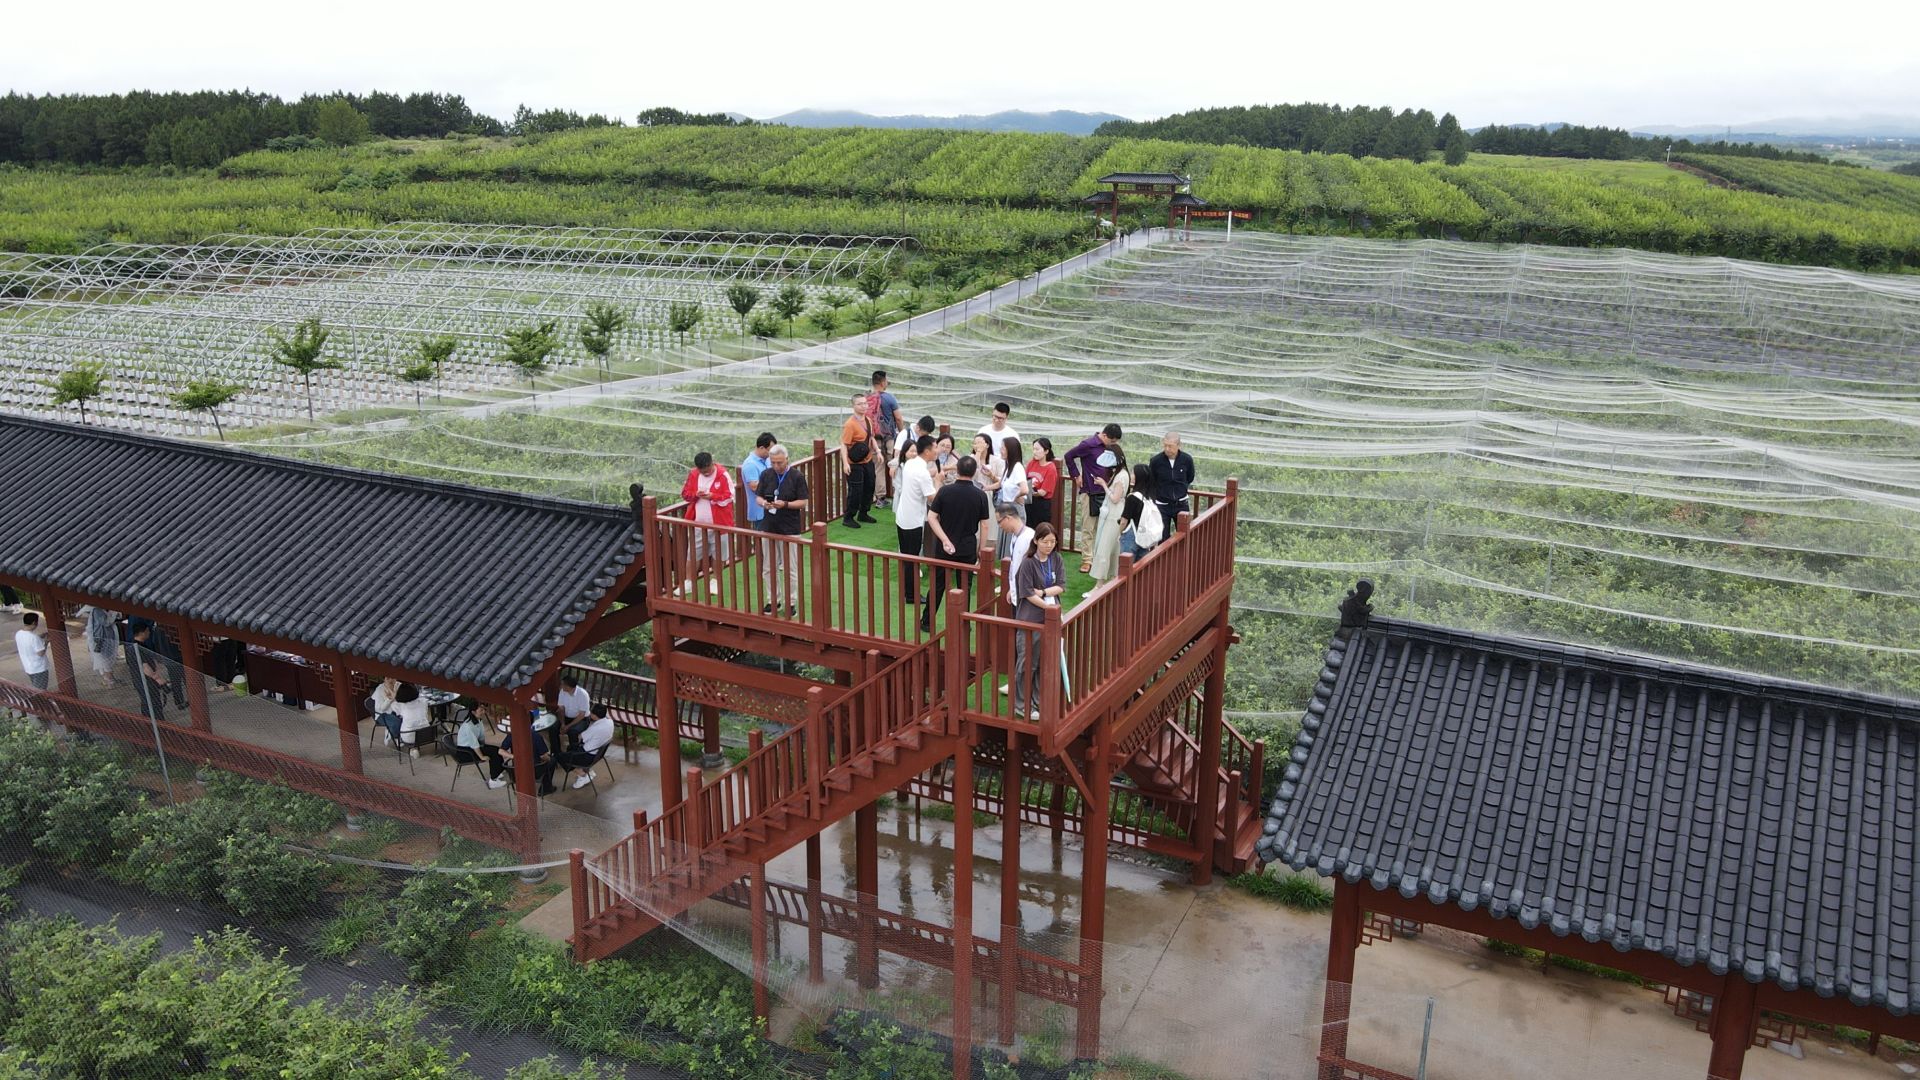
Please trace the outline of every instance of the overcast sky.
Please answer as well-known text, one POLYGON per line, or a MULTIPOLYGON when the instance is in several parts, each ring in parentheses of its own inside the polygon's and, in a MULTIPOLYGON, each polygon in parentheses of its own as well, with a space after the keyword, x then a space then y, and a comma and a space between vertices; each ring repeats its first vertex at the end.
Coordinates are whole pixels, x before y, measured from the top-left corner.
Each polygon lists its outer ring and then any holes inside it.
POLYGON ((1201 5, 991 0, 953 3, 732 0, 728 2, 439 2, 345 0, 323 3, 94 1, 8 4, 0 85, 26 93, 246 87, 290 96, 330 89, 459 92, 479 111, 505 118, 518 103, 624 116, 656 104, 767 117, 800 107, 935 113, 1070 108, 1147 118, 1209 105, 1313 101, 1451 110, 1465 123, 1562 121, 1620 126, 1730 124, 1782 117, 1920 113, 1920 1, 1834 0, 1816 5, 1629 0, 1590 4, 1472 0, 1466 4, 1223 0, 1201 5), (1204 11, 1209 21, 1176 27, 1168 17, 1204 11))

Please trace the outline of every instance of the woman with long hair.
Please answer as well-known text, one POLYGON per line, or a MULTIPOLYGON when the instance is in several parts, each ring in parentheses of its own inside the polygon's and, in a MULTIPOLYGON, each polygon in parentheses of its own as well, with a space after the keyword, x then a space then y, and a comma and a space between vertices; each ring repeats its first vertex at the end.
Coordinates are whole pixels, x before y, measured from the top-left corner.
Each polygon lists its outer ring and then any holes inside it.
POLYGON ((1059 480, 1059 469, 1050 439, 1042 437, 1033 440, 1030 456, 1024 465, 1030 490, 1027 513, 1028 524, 1053 523, 1053 503, 1059 480))
POLYGON ((1141 556, 1159 541, 1157 537, 1143 547, 1138 541, 1137 531, 1144 508, 1154 503, 1155 484, 1151 467, 1145 463, 1133 466, 1131 489, 1127 495, 1121 517, 1122 531, 1119 538, 1119 549, 1122 554, 1141 556))
MULTIPOLYGON (((996 527, 1000 516, 1010 510, 1018 515, 1024 523, 1027 519, 1026 504, 1030 494, 1029 478, 1023 465, 1022 443, 1016 439, 1009 439, 1002 444, 1001 475, 993 506, 996 527)), ((995 560, 1004 561, 1009 557, 1013 534, 999 529, 995 560)))
MULTIPOLYGON (((1065 589, 1065 567, 1057 548, 1057 535, 1051 523, 1043 522, 1034 527, 1034 536, 1027 556, 1022 562, 1013 585, 1017 603, 1015 618, 1023 624, 1043 624, 1047 607, 1058 606, 1065 589)), ((1040 656, 1040 631, 1023 629, 1015 630, 1015 652, 1011 699, 1013 718, 1038 721, 1045 659, 1040 656)))
POLYGON ((1095 482, 1104 486, 1104 497, 1097 522, 1088 573, 1097 581, 1105 581, 1117 574, 1120 549, 1120 536, 1123 529, 1122 517, 1131 486, 1129 470, 1123 450, 1116 444, 1108 451, 1116 459, 1108 477, 1095 482))

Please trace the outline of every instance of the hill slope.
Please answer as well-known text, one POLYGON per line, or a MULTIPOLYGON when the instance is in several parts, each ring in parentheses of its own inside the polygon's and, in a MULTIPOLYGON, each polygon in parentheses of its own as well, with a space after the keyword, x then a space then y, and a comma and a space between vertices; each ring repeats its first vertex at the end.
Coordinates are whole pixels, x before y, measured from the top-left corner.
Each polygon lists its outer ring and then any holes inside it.
POLYGON ((909 115, 876 115, 858 111, 802 109, 768 119, 766 123, 802 127, 858 127, 892 129, 948 129, 999 132, 1010 131, 1083 135, 1090 134, 1103 123, 1125 119, 1114 114, 1057 110, 1046 112, 1011 110, 987 114, 967 114, 951 116, 909 115))

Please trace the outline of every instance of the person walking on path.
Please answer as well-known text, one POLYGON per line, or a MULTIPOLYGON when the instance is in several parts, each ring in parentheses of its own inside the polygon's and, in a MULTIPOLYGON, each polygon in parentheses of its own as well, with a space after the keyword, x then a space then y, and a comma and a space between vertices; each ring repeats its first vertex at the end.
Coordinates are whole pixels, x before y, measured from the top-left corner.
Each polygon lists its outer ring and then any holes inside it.
MULTIPOLYGON (((912 448, 913 452, 903 462, 900 468, 895 515, 898 544, 901 555, 921 556, 924 546, 924 529, 930 502, 941 486, 934 472, 933 460, 937 452, 937 442, 929 435, 921 435, 912 448)), ((908 605, 918 604, 920 571, 918 563, 904 563, 902 567, 902 601, 908 605)))
MULTIPOLYGON (((1124 467, 1120 447, 1123 431, 1118 423, 1110 423, 1068 451, 1063 460, 1068 474, 1075 482, 1077 490, 1086 496, 1086 519, 1085 536, 1096 536, 1098 523, 1108 494, 1107 484, 1117 465, 1124 467)), ((1081 572, 1090 574, 1093 560, 1090 554, 1083 557, 1081 572)))
MULTIPOLYGON (((774 444, 769 451, 769 468, 761 475, 756 498, 769 520, 767 532, 773 536, 797 537, 805 531, 809 492, 804 470, 792 468, 788 452, 784 445, 774 444)), ((762 613, 773 614, 779 607, 791 618, 797 616, 800 597, 800 545, 788 542, 770 543, 761 568, 766 598, 762 613)))
POLYGON ((851 400, 851 414, 843 424, 840 441, 842 447, 841 470, 847 486, 843 522, 848 528, 859 528, 864 524, 877 522, 869 511, 873 505, 876 463, 879 455, 879 446, 869 411, 871 398, 864 394, 855 394, 851 400))
MULTIPOLYGON (((879 439, 877 446, 881 448, 892 448, 901 433, 910 428, 896 397, 889 391, 890 381, 886 370, 875 370, 871 375, 870 416, 879 439)), ((888 450, 887 460, 877 460, 877 495, 874 504, 878 509, 890 506, 896 491, 892 451, 888 450)))
POLYGON ((947 587, 948 564, 953 564, 956 586, 964 591, 972 580, 968 570, 977 565, 981 531, 991 512, 987 495, 973 481, 978 465, 970 455, 960 458, 957 466, 958 480, 939 489, 930 502, 926 524, 937 544, 933 557, 943 561, 936 568, 920 622, 922 632, 930 635, 947 587))
POLYGON ((40 690, 49 689, 49 648, 40 625, 40 615, 29 610, 22 617, 22 626, 15 634, 16 648, 23 671, 31 685, 40 690))
MULTIPOLYGON (((718 467, 710 453, 702 451, 695 455, 693 466, 683 483, 682 498, 687 504, 687 519, 701 524, 728 527, 734 526, 734 497, 731 480, 726 470, 718 467)), ((709 594, 717 597, 720 593, 718 571, 729 555, 728 534, 696 528, 692 531, 691 562, 686 579, 680 588, 683 594, 692 593, 698 577, 707 576, 709 594)))
POLYGON ((1197 477, 1192 456, 1183 450, 1181 436, 1176 432, 1169 432, 1162 438, 1162 453, 1152 459, 1153 498, 1160 512, 1166 534, 1170 535, 1177 530, 1178 514, 1190 511, 1189 489, 1197 477))

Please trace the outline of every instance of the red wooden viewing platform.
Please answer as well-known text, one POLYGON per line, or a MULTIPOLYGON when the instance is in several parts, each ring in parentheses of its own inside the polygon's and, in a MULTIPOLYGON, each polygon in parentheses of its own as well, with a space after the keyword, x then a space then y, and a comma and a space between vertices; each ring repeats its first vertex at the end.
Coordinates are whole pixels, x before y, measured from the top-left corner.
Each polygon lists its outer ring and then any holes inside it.
MULTIPOLYGON (((1248 866, 1258 834, 1263 748, 1232 731, 1222 714, 1237 498, 1231 480, 1225 492, 1199 493, 1173 536, 1093 591, 1068 614, 1052 608, 1037 629, 1042 677, 1037 719, 1014 714, 1002 689, 1014 676, 1014 634, 1036 628, 1013 620, 1001 570, 985 554, 928 633, 901 598, 902 582, 927 576, 936 560, 832 543, 824 523, 799 536, 779 536, 689 521, 683 507, 642 504, 646 590, 654 631, 654 715, 675 715, 682 700, 762 717, 782 729, 769 739, 755 731, 747 758, 713 775, 682 769, 677 742, 661 740, 663 810, 606 852, 574 859, 575 950, 584 959, 607 956, 706 899, 747 907, 759 989, 765 997, 766 922, 781 886, 766 879, 766 863, 803 842, 817 867, 819 833, 845 818, 855 819, 858 897, 822 897, 814 881, 787 915, 807 924, 811 953, 850 916, 860 980, 872 978, 878 950, 898 951, 953 971, 956 995, 971 995, 975 979, 1001 985, 1002 1028, 1010 1028, 1015 994, 1033 994, 1077 1009, 1079 1053, 1097 1053, 1106 844, 1087 844, 1082 877, 1082 938, 1079 959, 1067 962, 1000 945, 1018 936, 976 937, 964 913, 946 936, 885 931, 891 917, 878 909, 874 806, 879 798, 903 792, 1000 814, 1003 831, 1002 910, 1012 912, 1018 887, 1018 829, 1028 825, 1097 836, 1191 862, 1197 881, 1248 866), (832 685, 737 662, 748 653, 802 662, 834 672, 832 685), (798 567, 798 596, 771 594, 762 570, 769 561, 798 567), (998 784, 976 784, 981 773, 997 774, 998 784)), ((812 517, 832 518, 838 493, 832 454, 820 446, 802 465, 814 478, 812 517)), ((972 814, 955 814, 955 912, 970 912, 972 814)), ((971 996, 953 1007, 958 1028, 971 1016, 971 996)))

